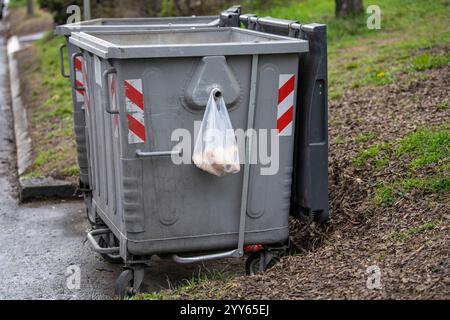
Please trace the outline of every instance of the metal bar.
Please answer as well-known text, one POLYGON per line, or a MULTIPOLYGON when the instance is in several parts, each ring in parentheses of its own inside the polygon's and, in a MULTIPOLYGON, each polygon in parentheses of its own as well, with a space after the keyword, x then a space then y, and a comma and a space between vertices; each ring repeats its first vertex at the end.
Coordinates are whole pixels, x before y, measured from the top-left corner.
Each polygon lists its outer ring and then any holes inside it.
POLYGON ((119 247, 104 248, 100 247, 98 243, 95 238, 95 236, 97 236, 111 233, 111 230, 107 229, 97 229, 90 231, 87 235, 87 237, 92 246, 94 251, 103 254, 109 254, 118 253, 119 251, 119 247))
POLYGON ((60 71, 62 76, 66 78, 70 78, 70 74, 66 74, 65 71, 64 63, 63 52, 64 48, 67 48, 67 44, 61 44, 59 48, 59 53, 60 71))
MULTIPOLYGON (((119 110, 112 110, 110 104, 110 96, 109 75, 111 74, 115 74, 117 73, 115 68, 109 68, 103 72, 102 77, 103 83, 101 87, 102 103, 102 105, 105 111, 109 114, 119 114, 119 110)), ((105 176, 106 182, 106 186, 107 184, 108 186, 110 177, 107 173, 105 176)), ((108 203, 109 198, 109 194, 108 191, 105 195, 106 199, 106 203, 108 203)), ((116 98, 115 97, 111 97, 111 103, 112 105, 112 101, 116 98)), ((114 79, 111 80, 114 81, 114 79)))
POLYGON ((221 259, 229 257, 239 257, 243 256, 239 254, 239 250, 230 250, 232 251, 228 251, 219 253, 210 254, 208 255, 204 255, 189 257, 181 257, 177 255, 173 255, 171 256, 173 260, 177 263, 182 264, 196 263, 197 262, 212 260, 221 259))
MULTIPOLYGON (((248 192, 249 184, 250 166, 250 162, 252 158, 252 135, 246 135, 246 157, 244 167, 243 182, 241 203, 240 216, 239 232, 238 245, 238 251, 241 256, 244 254, 243 248, 244 246, 245 236, 246 216, 247 212, 248 192)), ((253 129, 254 123, 254 118, 255 112, 257 84, 258 68, 258 55, 253 55, 252 59, 251 76, 250 90, 249 105, 247 127, 247 131, 253 129)))
POLYGON ((83 6, 84 16, 84 20, 89 20, 91 19, 91 15, 90 0, 83 0, 83 6))
POLYGON ((240 16, 240 21, 247 25, 250 23, 250 24, 254 24, 262 26, 269 26, 281 28, 292 29, 300 31, 301 29, 302 24, 298 23, 298 21, 281 19, 274 18, 268 17, 259 17, 255 15, 251 14, 244 14, 240 16))
POLYGON ((107 113, 112 114, 119 114, 119 110, 113 110, 110 108, 109 101, 109 80, 108 78, 110 74, 114 74, 117 73, 116 69, 114 68, 110 68, 103 73, 103 85, 102 89, 103 97, 103 103, 104 109, 107 113))
POLYGON ((182 150, 177 150, 163 151, 145 152, 138 149, 137 151, 136 149, 136 155, 139 157, 160 157, 176 155, 182 155, 182 150))

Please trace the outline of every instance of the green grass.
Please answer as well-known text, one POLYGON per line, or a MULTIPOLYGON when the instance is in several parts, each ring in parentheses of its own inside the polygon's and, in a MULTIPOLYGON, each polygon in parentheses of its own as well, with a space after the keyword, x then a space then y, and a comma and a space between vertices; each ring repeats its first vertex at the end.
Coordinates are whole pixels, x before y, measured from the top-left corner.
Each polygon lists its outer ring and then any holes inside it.
MULTIPOLYGON (((199 270, 197 274, 195 274, 189 279, 185 279, 178 285, 174 288, 167 290, 162 290, 158 292, 144 293, 139 294, 133 297, 133 300, 161 300, 178 299, 183 296, 187 295, 189 293, 190 298, 204 299, 209 297, 204 296, 200 295, 194 297, 189 291, 201 284, 207 282, 215 281, 223 284, 227 282, 233 278, 233 274, 229 272, 222 270, 199 270)), ((220 299, 220 297, 216 294, 212 293, 215 299, 220 299)))
MULTIPOLYGON (((424 194, 445 194, 450 192, 450 124, 449 123, 433 128, 422 128, 405 136, 404 138, 388 143, 376 143, 361 150, 352 160, 352 164, 358 168, 365 166, 373 166, 376 172, 382 170, 392 162, 402 164, 405 168, 399 176, 393 175, 395 178, 388 182, 384 180, 379 181, 375 189, 374 201, 376 205, 392 205, 398 196, 403 196, 411 192, 420 192, 424 194), (426 173, 421 172, 427 169, 426 173)), ((359 136, 362 140, 366 141, 368 137, 364 134, 359 136)))
POLYGON ((412 68, 416 71, 424 71, 424 70, 436 68, 447 65, 450 63, 450 53, 446 53, 448 54, 442 56, 438 56, 427 54, 423 54, 412 59, 412 68))
POLYGON ((444 110, 448 109, 449 104, 448 100, 444 100, 436 104, 436 109, 439 110, 444 110))
POLYGON ((398 198, 406 196, 412 192, 418 192, 425 195, 428 194, 439 194, 444 195, 450 193, 450 178, 445 176, 438 175, 428 176, 414 176, 410 175, 410 176, 399 178, 390 182, 380 182, 375 188, 374 204, 379 205, 383 205, 388 206, 393 205, 398 198))
POLYGON ((450 125, 445 125, 438 128, 430 130, 431 129, 422 129, 409 135, 404 139, 400 141, 398 148, 396 150, 397 155, 402 156, 413 156, 409 161, 409 167, 413 170, 419 169, 426 166, 437 165, 450 159, 450 125))
MULTIPOLYGON (((367 163, 372 164, 376 161, 383 163, 387 163, 392 155, 395 155, 408 163, 408 167, 413 171, 428 166, 433 166, 438 167, 448 165, 450 157, 450 124, 445 124, 436 128, 429 129, 422 128, 393 143, 377 143, 361 150, 352 160, 353 165, 357 166, 361 166, 367 163)), ((366 142, 374 138, 365 134, 357 136, 356 141, 362 142, 366 142)))
POLYGON ((338 136, 336 137, 335 137, 333 141, 333 145, 339 145, 344 143, 344 139, 342 137, 338 136))
MULTIPOLYGON (((34 163, 25 176, 29 177, 55 175, 59 177, 65 176, 74 177, 80 175, 76 160, 76 150, 74 140, 72 109, 72 97, 70 81, 60 75, 59 58, 59 45, 66 40, 61 37, 53 37, 50 32, 45 37, 34 44, 37 53, 36 58, 38 62, 30 67, 23 67, 32 73, 28 78, 33 85, 32 97, 40 102, 32 108, 31 121, 40 133, 39 138, 35 137, 33 141, 34 163), (44 98, 41 97, 44 91, 44 98)), ((68 71, 67 61, 65 67, 68 71)))
POLYGON ((80 172, 80 169, 78 165, 72 165, 72 166, 65 168, 63 171, 66 175, 71 176, 79 176, 80 172))
POLYGON ((48 150, 40 152, 39 152, 35 158, 34 163, 37 167, 39 167, 51 160, 56 158, 58 156, 54 150, 48 150))
MULTIPOLYGON (((306 0, 301 2, 291 1, 284 5, 256 11, 258 15, 298 20, 304 23, 317 22, 327 24, 329 60, 329 97, 333 99, 340 98, 345 89, 371 85, 378 86, 393 83, 401 73, 410 73, 412 77, 418 77, 416 72, 439 67, 449 64, 449 54, 441 55, 424 52, 436 46, 449 46, 450 40, 450 32, 448 28, 448 22, 450 18, 447 0, 426 1, 410 0, 379 0, 375 3, 381 8, 381 30, 369 30, 366 26, 367 14, 347 19, 338 19, 334 17, 334 0, 306 0)), ((365 8, 372 3, 364 1, 365 8)))
POLYGON ((387 146, 384 144, 376 144, 372 145, 367 148, 360 151, 358 155, 352 159, 352 164, 357 167, 363 166, 364 164, 369 163, 373 160, 379 158, 377 157, 381 154, 379 153, 387 146))
MULTIPOLYGON (((26 8, 27 6, 27 0, 10 0, 8 6, 9 9, 11 9, 26 8)), ((39 16, 39 14, 36 9, 39 8, 38 2, 37 0, 33 0, 35 12, 34 14, 37 16, 39 16)))
MULTIPOLYGON (((39 40, 36 44, 41 62, 39 71, 42 71, 43 81, 44 86, 48 89, 49 97, 43 107, 51 107, 42 114, 43 118, 71 118, 72 110, 72 102, 70 81, 60 75, 59 56, 59 45, 65 42, 64 37, 53 37, 49 32, 43 39, 39 40)), ((68 70, 68 65, 65 59, 65 70, 68 70)))
POLYGON ((367 132, 366 133, 362 133, 356 136, 355 141, 357 143, 363 143, 368 142, 373 140, 377 137, 377 133, 367 132))
POLYGON ((27 0, 10 0, 8 6, 9 9, 13 9, 25 7, 27 6, 27 0))
POLYGON ((375 168, 377 170, 381 170, 388 166, 390 161, 388 157, 384 156, 375 160, 375 164, 374 162, 375 168))
POLYGON ((389 185, 385 184, 380 184, 382 185, 377 186, 375 190, 375 203, 378 205, 391 205, 393 204, 395 199, 393 187, 389 185))
POLYGON ((400 242, 404 242, 416 235, 422 233, 435 229, 440 223, 439 221, 430 221, 432 222, 428 222, 416 227, 413 227, 407 230, 402 232, 393 231, 387 236, 390 240, 395 242, 399 241, 400 242))
POLYGON ((400 185, 401 189, 406 191, 417 190, 428 193, 441 193, 450 192, 450 177, 428 177, 424 178, 414 177, 409 177, 411 178, 406 178, 400 181, 400 185))
POLYGON ((40 177, 42 177, 42 173, 38 171, 28 171, 27 173, 22 176, 22 177, 26 179, 30 179, 40 177))

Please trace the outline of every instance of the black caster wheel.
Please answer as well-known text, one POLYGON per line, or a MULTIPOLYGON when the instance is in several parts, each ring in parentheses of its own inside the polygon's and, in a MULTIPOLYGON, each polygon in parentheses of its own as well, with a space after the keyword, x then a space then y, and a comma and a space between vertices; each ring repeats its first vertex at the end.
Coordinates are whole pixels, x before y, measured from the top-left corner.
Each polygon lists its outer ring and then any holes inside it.
POLYGON ((143 282, 144 274, 144 265, 137 265, 139 266, 134 266, 130 269, 126 269, 121 273, 116 281, 115 286, 115 294, 118 298, 123 299, 130 297, 139 293, 143 282))
POLYGON ((138 292, 134 292, 133 285, 134 279, 133 270, 129 269, 125 269, 120 275, 116 281, 114 290, 117 297, 121 299, 125 299, 125 298, 137 293, 138 292))
POLYGON ((254 252, 247 258, 245 267, 246 271, 246 275, 255 275, 265 271, 269 269, 274 266, 278 261, 279 263, 279 258, 278 256, 274 256, 268 255, 263 252, 254 252), (269 261, 262 264, 261 263, 261 259, 269 259, 269 261))
MULTIPOLYGON (((98 243, 101 248, 106 248, 115 247, 119 246, 119 243, 116 237, 111 233, 109 234, 103 235, 99 237, 98 243)), ((123 261, 120 255, 116 254, 100 254, 104 260, 105 260, 110 263, 122 263, 123 261)))

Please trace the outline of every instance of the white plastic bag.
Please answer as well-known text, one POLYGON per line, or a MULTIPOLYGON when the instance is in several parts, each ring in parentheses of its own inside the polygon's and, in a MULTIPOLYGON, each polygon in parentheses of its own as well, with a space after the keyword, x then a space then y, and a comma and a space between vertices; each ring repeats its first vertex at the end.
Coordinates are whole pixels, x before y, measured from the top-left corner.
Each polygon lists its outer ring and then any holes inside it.
POLYGON ((224 100, 222 96, 219 97, 217 104, 214 95, 214 91, 212 89, 194 148, 193 157, 194 164, 199 168, 213 175, 220 176, 237 173, 240 171, 239 156, 239 151, 234 132, 224 100))

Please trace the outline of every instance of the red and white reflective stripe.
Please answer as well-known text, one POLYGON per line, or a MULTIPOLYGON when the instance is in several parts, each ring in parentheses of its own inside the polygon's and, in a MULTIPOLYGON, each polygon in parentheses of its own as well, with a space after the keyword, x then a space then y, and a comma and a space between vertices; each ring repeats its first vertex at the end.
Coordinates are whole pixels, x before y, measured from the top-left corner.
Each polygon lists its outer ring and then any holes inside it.
POLYGON ((292 136, 294 109, 295 82, 295 74, 280 74, 279 77, 278 95, 277 116, 277 128, 279 136, 292 136))
MULTIPOLYGON (((115 84, 116 78, 115 74, 112 74, 111 76, 110 93, 111 109, 113 110, 117 110, 117 107, 115 95, 115 84)), ((117 114, 113 114, 112 118, 113 124, 113 130, 115 138, 118 138, 119 134, 118 133, 118 116, 117 114)))
POLYGON ((124 81, 126 101, 126 106, 128 125, 128 143, 131 144, 141 143, 145 143, 146 137, 145 123, 144 114, 144 103, 143 98, 142 79, 132 79, 124 81))
POLYGON ((85 60, 83 58, 83 69, 82 67, 83 73, 84 84, 83 87, 84 89, 85 107, 88 114, 90 110, 90 101, 88 87, 88 82, 87 65, 85 60))
MULTIPOLYGON (((75 60, 75 69, 76 73, 75 75, 76 83, 76 87, 83 87, 84 77, 82 69, 82 58, 80 57, 76 57, 75 60)), ((82 90, 76 90, 76 101, 79 102, 84 102, 84 91, 82 90)))

